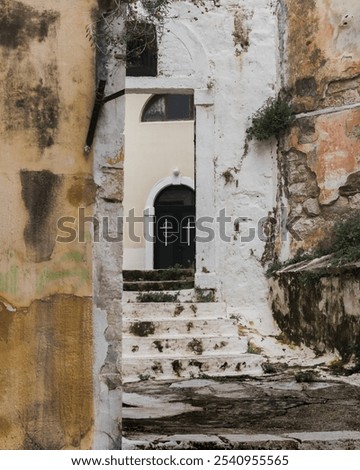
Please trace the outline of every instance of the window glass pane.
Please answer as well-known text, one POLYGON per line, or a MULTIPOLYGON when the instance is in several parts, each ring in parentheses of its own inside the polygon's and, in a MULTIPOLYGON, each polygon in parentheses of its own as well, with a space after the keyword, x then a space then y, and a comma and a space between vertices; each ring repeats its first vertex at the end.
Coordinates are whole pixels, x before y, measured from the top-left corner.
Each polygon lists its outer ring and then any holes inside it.
POLYGON ((168 187, 161 191, 157 197, 155 202, 155 206, 158 205, 188 205, 186 206, 194 205, 195 201, 195 195, 194 191, 190 188, 186 186, 182 185, 174 185, 168 187))
POLYGON ((192 95, 181 95, 175 94, 173 95, 166 95, 166 116, 167 120, 189 120, 193 118, 192 107, 192 95))
POLYGON ((146 105, 142 117, 142 121, 165 121, 165 99, 164 95, 158 95, 151 98, 146 105))

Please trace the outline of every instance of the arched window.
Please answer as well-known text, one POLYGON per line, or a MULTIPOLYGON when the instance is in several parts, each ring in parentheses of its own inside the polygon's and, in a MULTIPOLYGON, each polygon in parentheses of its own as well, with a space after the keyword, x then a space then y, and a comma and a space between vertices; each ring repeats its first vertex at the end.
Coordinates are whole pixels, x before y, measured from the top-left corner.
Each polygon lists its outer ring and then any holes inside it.
POLYGON ((151 97, 146 104, 143 111, 141 119, 142 122, 169 121, 190 120, 194 120, 194 108, 193 95, 185 94, 159 94, 151 97))
POLYGON ((183 206, 181 205, 193 206, 195 203, 195 194, 194 190, 187 186, 183 185, 172 185, 163 189, 157 196, 155 200, 155 206, 162 205, 168 205, 166 206, 174 205, 183 206))

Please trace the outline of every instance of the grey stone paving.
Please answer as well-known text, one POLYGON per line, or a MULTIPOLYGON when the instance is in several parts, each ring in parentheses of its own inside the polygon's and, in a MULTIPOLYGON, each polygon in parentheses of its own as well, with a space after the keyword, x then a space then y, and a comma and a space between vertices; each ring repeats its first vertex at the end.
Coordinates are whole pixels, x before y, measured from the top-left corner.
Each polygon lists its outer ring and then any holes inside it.
POLYGON ((310 449, 360 449, 360 399, 359 374, 351 380, 325 377, 311 383, 297 383, 292 374, 283 374, 274 377, 248 378, 229 378, 217 380, 182 380, 175 382, 160 382, 146 381, 125 385, 123 417, 124 448, 133 449, 310 449))

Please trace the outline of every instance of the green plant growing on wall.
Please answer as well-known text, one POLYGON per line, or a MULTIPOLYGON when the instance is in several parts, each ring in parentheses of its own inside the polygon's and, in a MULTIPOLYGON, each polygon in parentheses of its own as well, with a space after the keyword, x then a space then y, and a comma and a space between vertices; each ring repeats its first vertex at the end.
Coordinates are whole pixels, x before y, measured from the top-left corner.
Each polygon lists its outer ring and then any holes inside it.
MULTIPOLYGON (((268 278, 275 276, 278 271, 288 266, 299 263, 303 261, 308 261, 328 255, 331 255, 329 261, 329 266, 339 266, 354 262, 360 261, 360 210, 356 210, 351 213, 347 219, 337 222, 332 229, 327 235, 325 239, 319 241, 312 251, 305 253, 300 253, 294 257, 282 263, 275 261, 268 269, 266 274, 268 278)), ((312 271, 305 271, 300 273, 299 278, 303 284, 312 284, 328 274, 328 269, 325 267, 312 271)))
POLYGON ((331 248, 333 252, 336 251, 334 263, 339 265, 350 262, 359 261, 360 259, 360 210, 358 210, 353 213, 344 221, 339 222, 334 226, 333 233, 333 244, 331 248))
POLYGON ((267 101, 265 105, 255 113, 255 114, 252 118, 252 125, 246 130, 249 141, 254 138, 260 141, 268 140, 269 138, 274 137, 278 138, 281 134, 289 128, 295 119, 294 113, 292 107, 286 102, 279 98, 275 100, 273 99, 267 101))

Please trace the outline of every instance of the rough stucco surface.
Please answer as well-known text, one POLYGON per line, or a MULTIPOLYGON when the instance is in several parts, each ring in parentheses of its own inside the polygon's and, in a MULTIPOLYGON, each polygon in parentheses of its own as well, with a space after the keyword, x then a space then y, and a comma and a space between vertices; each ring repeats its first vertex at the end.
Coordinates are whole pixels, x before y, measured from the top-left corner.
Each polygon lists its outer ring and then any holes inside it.
POLYGON ((83 150, 92 103, 94 71, 94 54, 84 34, 84 28, 91 20, 91 9, 96 3, 89 0, 74 2, 41 1, 25 0, 21 2, 5 0, 0 5, 0 153, 1 164, 0 187, 2 229, 0 236, 0 448, 32 449, 91 448, 94 418, 93 389, 92 274, 90 223, 86 226, 83 243, 76 238, 70 243, 57 243, 56 236, 67 234, 58 231, 57 222, 60 217, 78 217, 78 208, 83 207, 86 215, 92 215, 95 187, 92 177, 91 159, 86 159, 83 150))
POLYGON ((353 209, 360 209, 360 187, 357 178, 359 167, 360 141, 357 130, 360 114, 359 110, 350 110, 331 114, 299 119, 284 143, 280 157, 280 167, 283 180, 283 189, 287 199, 291 224, 290 230, 293 236, 291 245, 292 253, 296 253, 297 248, 309 249, 321 239, 334 222, 340 220, 353 209))
POLYGON ((93 422, 92 403, 92 318, 91 299, 57 294, 44 299, 34 301, 26 308, 22 308, 15 312, 9 312, 2 303, 0 314, 0 394, 1 400, 0 423, 0 449, 85 449, 90 447, 93 422))
POLYGON ((359 18, 359 3, 355 0, 347 0, 340 2, 333 0, 305 0, 301 3, 294 0, 285 0, 287 15, 285 20, 287 24, 287 52, 284 65, 287 73, 287 84, 296 96, 296 104, 299 110, 310 110, 331 105, 357 102, 359 97, 358 80, 360 72, 360 47, 357 39, 360 33, 359 18), (339 101, 340 95, 345 99, 339 101))
MULTIPOLYGON (((93 301, 94 346, 95 355, 94 374, 95 429, 93 444, 93 449, 121 449, 121 399, 122 395, 121 358, 121 335, 122 321, 121 317, 122 281, 122 219, 124 140, 123 132, 125 111, 124 100, 120 98, 109 102, 104 106, 99 120, 94 147, 94 180, 97 186, 97 191, 94 212, 102 227, 105 227, 105 217, 108 222, 107 235, 102 236, 93 248, 93 284, 94 288, 93 301)), ((108 96, 125 88, 125 70, 123 62, 118 58, 121 54, 121 44, 108 51, 107 57, 98 57, 97 78, 107 80, 105 92, 108 96)), ((113 18, 111 30, 115 37, 122 34, 123 23, 120 18, 113 18)))

